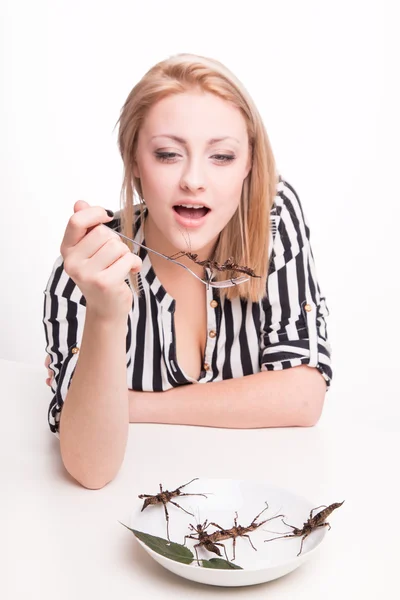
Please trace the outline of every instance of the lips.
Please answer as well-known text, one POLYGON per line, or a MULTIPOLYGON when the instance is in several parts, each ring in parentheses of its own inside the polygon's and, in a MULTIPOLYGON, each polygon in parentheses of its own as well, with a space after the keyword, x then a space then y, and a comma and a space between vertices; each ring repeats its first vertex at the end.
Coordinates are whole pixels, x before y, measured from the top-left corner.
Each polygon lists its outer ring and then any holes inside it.
POLYGON ((185 204, 186 205, 178 204, 173 206, 174 215, 177 222, 183 226, 191 228, 198 227, 204 223, 208 215, 211 211, 211 209, 203 205, 185 204))
POLYGON ((204 217, 208 213, 210 209, 206 207, 191 207, 179 205, 173 207, 175 212, 181 216, 185 218, 198 219, 204 217))

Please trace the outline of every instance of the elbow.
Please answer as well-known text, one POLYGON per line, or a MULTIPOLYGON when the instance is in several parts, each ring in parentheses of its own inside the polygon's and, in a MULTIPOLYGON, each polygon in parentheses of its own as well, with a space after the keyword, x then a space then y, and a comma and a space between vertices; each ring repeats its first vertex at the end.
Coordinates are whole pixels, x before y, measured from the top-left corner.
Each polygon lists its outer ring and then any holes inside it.
POLYGON ((61 458, 65 469, 72 479, 81 486, 90 490, 98 490, 103 488, 113 480, 117 473, 118 469, 115 469, 111 472, 109 464, 107 470, 103 465, 96 468, 96 466, 89 462, 81 459, 64 448, 61 447, 61 458))
POLYGON ((106 452, 105 455, 96 449, 100 444, 96 444, 96 448, 89 444, 82 444, 72 431, 65 426, 65 418, 59 431, 60 435, 60 453, 62 462, 65 469, 74 481, 84 488, 91 490, 98 490, 103 488, 115 478, 122 464, 124 456, 124 446, 121 445, 116 453, 106 452))
POLYGON ((325 392, 321 394, 314 394, 308 397, 303 401, 302 406, 299 417, 299 425, 305 427, 314 427, 319 421, 321 417, 323 409, 325 394, 325 392))
POLYGON ((89 490, 99 490, 103 488, 114 479, 115 475, 111 477, 104 474, 94 474, 90 468, 86 468, 82 465, 72 465, 62 456, 64 467, 73 480, 81 486, 89 490))
POLYGON ((98 490, 104 488, 104 487, 113 480, 99 481, 89 481, 87 482, 83 481, 79 481, 77 480, 80 485, 86 489, 93 490, 98 490))
POLYGON ((321 415, 320 414, 316 417, 314 414, 310 414, 307 418, 302 418, 300 423, 299 424, 300 426, 305 427, 312 427, 316 426, 319 420, 321 415))
POLYGON ((93 477, 93 474, 88 476, 86 472, 82 473, 77 469, 73 469, 69 468, 63 460, 65 468, 69 474, 75 481, 77 483, 84 488, 90 490, 99 490, 103 488, 112 481, 115 477, 105 477, 103 476, 93 477))
POLYGON ((299 395, 300 405, 298 418, 300 426, 307 427, 314 427, 319 421, 322 414, 326 392, 326 383, 317 370, 312 369, 308 369, 308 372, 304 370, 304 374, 307 376, 308 382, 307 380, 308 385, 303 386, 300 394, 299 395))

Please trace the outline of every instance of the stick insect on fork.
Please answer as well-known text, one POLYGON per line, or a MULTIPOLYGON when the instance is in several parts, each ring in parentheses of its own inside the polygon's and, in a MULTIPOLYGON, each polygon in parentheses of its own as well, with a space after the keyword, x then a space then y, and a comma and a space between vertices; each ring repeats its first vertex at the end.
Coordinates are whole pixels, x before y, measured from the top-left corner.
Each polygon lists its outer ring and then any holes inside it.
POLYGON ((190 237, 188 235, 189 244, 183 235, 189 250, 187 251, 180 251, 168 257, 174 260, 185 256, 197 264, 209 270, 212 274, 214 270, 221 271, 227 271, 229 270, 243 273, 251 277, 260 278, 261 276, 255 274, 253 269, 249 267, 237 264, 232 257, 229 258, 222 263, 220 263, 212 259, 198 260, 199 256, 198 254, 191 251, 190 237))
POLYGON ((213 277, 211 270, 206 271, 207 275, 205 280, 200 277, 191 269, 186 265, 171 257, 156 251, 140 243, 133 239, 128 237, 116 230, 114 230, 116 234, 125 240, 133 243, 149 252, 156 254, 161 257, 180 266, 192 274, 197 279, 207 286, 207 290, 209 287, 222 288, 231 287, 245 282, 249 280, 249 277, 245 275, 221 281, 212 281, 213 277))

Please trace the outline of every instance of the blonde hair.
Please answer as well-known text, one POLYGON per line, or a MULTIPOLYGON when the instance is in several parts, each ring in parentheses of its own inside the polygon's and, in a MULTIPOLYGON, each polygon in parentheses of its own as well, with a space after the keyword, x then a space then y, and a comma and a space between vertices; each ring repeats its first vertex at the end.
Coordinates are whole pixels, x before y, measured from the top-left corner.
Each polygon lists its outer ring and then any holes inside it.
MULTIPOLYGON (((133 231, 134 213, 137 208, 134 204, 134 192, 138 194, 141 210, 145 208, 140 179, 134 176, 133 167, 140 128, 150 107, 165 97, 186 92, 196 88, 213 94, 229 102, 240 110, 246 122, 251 154, 251 170, 244 181, 238 209, 219 235, 213 259, 221 263, 231 256, 237 264, 251 267, 261 279, 251 277, 249 281, 233 287, 220 289, 220 295, 231 300, 236 297, 256 302, 266 295, 266 282, 269 266, 270 210, 275 198, 278 178, 274 156, 262 119, 253 101, 241 82, 218 60, 190 54, 177 54, 153 66, 132 89, 123 105, 119 119, 118 144, 124 166, 124 173, 121 194, 121 229, 126 236, 131 237, 133 231)), ((241 275, 234 271, 217 271, 215 280, 222 280, 241 275)), ((139 293, 136 276, 131 276, 131 282, 136 292, 139 293)), ((133 244, 126 242, 131 250, 133 244)))

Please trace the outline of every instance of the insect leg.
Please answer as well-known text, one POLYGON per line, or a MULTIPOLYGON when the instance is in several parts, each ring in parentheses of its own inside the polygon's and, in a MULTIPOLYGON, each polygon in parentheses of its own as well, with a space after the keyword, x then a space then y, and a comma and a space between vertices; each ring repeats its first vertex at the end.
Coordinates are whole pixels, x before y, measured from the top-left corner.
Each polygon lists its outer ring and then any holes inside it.
POLYGON ((318 509, 320 508, 324 508, 328 507, 325 505, 321 505, 321 506, 314 508, 310 511, 310 519, 313 518, 313 514, 312 516, 313 511, 318 509))
MULTIPOLYGON (((259 527, 264 524, 276 518, 282 517, 282 518, 286 515, 280 514, 272 517, 263 521, 257 525, 259 527)), ((255 519, 253 522, 254 523, 255 519)))
POLYGON ((327 522, 324 523, 320 524, 316 526, 316 528, 328 526, 330 531, 331 527, 329 523, 327 522))
POLYGON ((186 513, 194 517, 195 515, 192 513, 188 511, 175 502, 171 500, 170 499, 170 503, 184 511, 186 513))
POLYGON ((166 504, 167 503, 163 502, 164 509, 167 523, 167 537, 168 541, 172 541, 170 540, 169 531, 169 515, 167 509, 166 504))
POLYGON ((233 539, 233 556, 232 560, 234 561, 235 560, 236 544, 236 536, 234 536, 233 539))
POLYGON ((295 534, 287 534, 274 538, 272 538, 268 540, 264 540, 264 542, 268 542, 273 541, 277 539, 287 538, 292 537, 297 537, 297 535, 295 534))
POLYGON ((206 494, 198 493, 199 494, 193 493, 194 494, 190 493, 182 493, 178 495, 181 496, 200 496, 207 497, 207 495, 206 494))
POLYGON ((201 546, 201 544, 199 543, 194 545, 195 552, 198 565, 199 566, 200 566, 200 562, 198 556, 197 547, 201 546))
POLYGON ((268 510, 269 507, 267 502, 264 503, 266 503, 266 507, 253 519, 253 523, 257 520, 264 511, 268 510))
POLYGON ((263 531, 265 531, 269 533, 278 534, 282 533, 280 532, 276 532, 269 530, 263 529, 263 531))
POLYGON ((211 524, 212 523, 207 523, 207 520, 206 520, 203 525, 203 531, 207 531, 206 530, 211 524))
POLYGON ((243 534, 241 537, 249 538, 248 539, 250 543, 250 544, 255 551, 257 551, 257 547, 256 549, 252 542, 250 536, 246 534, 243 534))
POLYGON ((175 491, 175 493, 178 489, 179 490, 188 485, 194 481, 200 479, 196 477, 196 478, 193 479, 185 484, 182 485, 178 487, 175 491))
POLYGON ((212 522, 208 524, 218 528, 221 531, 225 533, 227 530, 223 528, 214 522, 212 522))
POLYGON ((298 529, 297 528, 287 523, 282 519, 282 522, 286 525, 294 529, 298 529))
POLYGON ((182 251, 178 251, 178 252, 174 254, 169 256, 169 258, 174 259, 176 259, 181 258, 181 257, 186 255, 186 253, 182 251))
POLYGON ((229 562, 229 559, 227 555, 226 549, 224 544, 219 542, 214 542, 213 541, 214 545, 218 546, 222 546, 223 547, 225 556, 227 561, 229 562))
POLYGON ((310 532, 308 532, 302 536, 302 539, 299 553, 296 555, 299 556, 302 551, 303 543, 306 538, 306 536, 307 538, 310 532))
POLYGON ((197 536, 193 536, 188 534, 184 536, 184 544, 183 544, 185 547, 186 543, 186 538, 188 538, 198 540, 198 537, 197 536))

